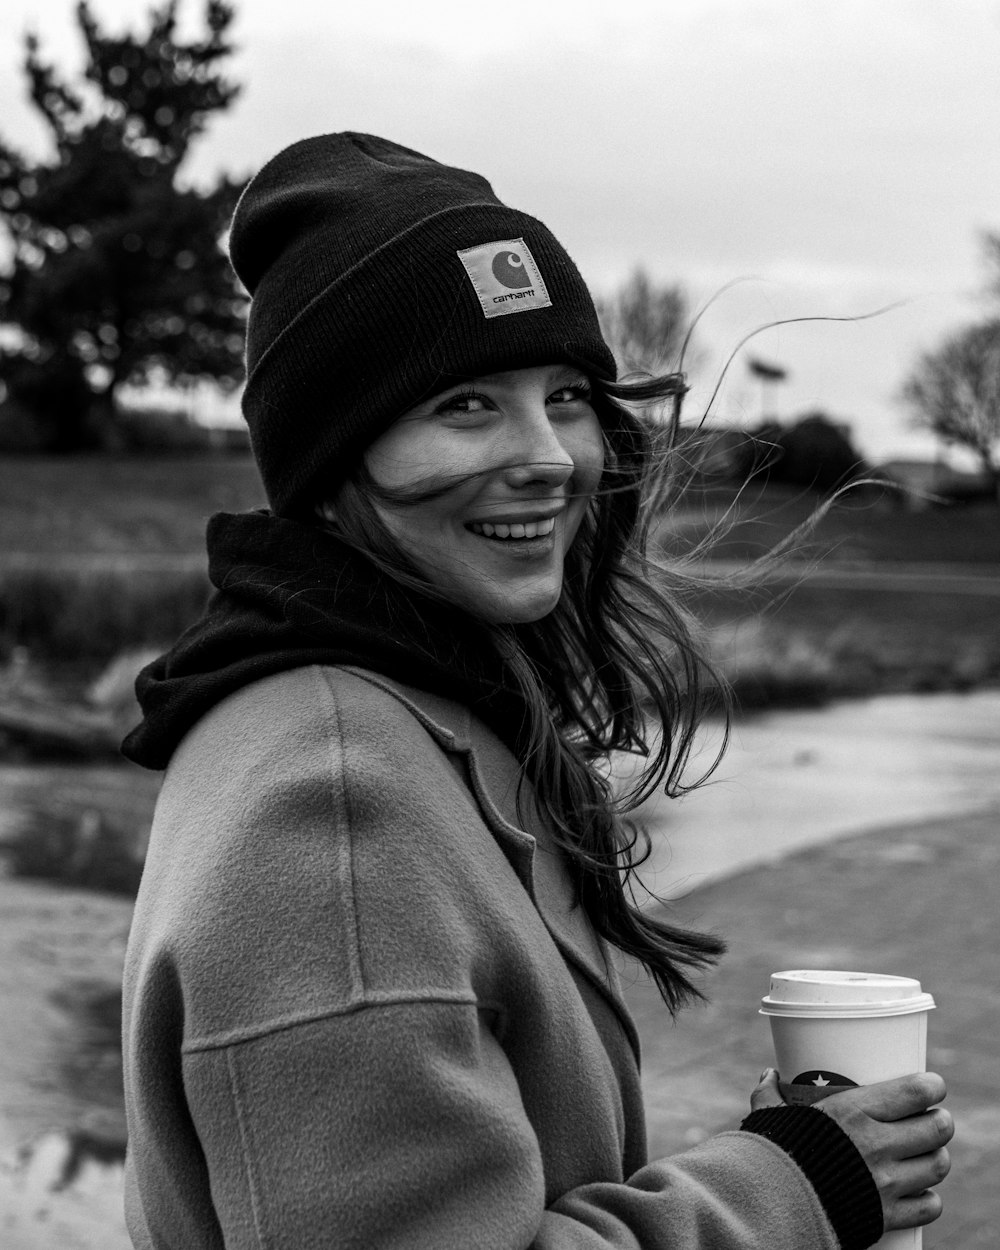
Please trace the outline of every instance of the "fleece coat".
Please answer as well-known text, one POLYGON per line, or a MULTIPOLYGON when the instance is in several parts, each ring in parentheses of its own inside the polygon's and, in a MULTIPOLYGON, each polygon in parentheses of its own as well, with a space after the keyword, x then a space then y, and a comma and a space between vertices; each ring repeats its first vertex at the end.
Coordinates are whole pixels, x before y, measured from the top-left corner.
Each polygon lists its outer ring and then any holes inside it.
POLYGON ((506 746, 460 704, 393 685, 365 671, 316 665, 277 673, 233 692, 203 716, 174 753, 159 800, 126 960, 124 1045, 129 1135, 126 1218, 134 1245, 142 1250, 389 1250, 837 1250, 838 1242, 814 1189, 788 1153, 758 1133, 731 1131, 671 1159, 647 1162, 635 1032, 606 952, 573 897, 563 862, 525 792, 517 803, 518 764, 506 746))

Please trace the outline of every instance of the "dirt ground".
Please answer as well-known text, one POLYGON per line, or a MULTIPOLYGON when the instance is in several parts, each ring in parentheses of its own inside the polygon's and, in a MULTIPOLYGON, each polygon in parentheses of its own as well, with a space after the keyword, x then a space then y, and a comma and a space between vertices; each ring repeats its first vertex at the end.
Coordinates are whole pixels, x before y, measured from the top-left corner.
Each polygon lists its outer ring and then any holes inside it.
POLYGON ((121 1148, 124 1142, 124 1125, 120 1102, 120 1061, 107 1041, 118 1031, 121 968, 131 911, 130 900, 0 876, 0 1244, 6 1250, 121 1250, 129 1246, 121 1213, 121 1148))

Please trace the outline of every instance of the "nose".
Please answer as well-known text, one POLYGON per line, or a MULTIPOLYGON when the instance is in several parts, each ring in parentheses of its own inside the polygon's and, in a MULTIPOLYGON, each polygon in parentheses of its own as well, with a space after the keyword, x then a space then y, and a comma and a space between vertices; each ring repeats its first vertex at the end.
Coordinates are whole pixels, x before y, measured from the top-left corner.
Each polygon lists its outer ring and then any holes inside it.
POLYGON ((509 485, 518 489, 533 485, 560 486, 571 478, 575 470, 574 460, 559 438, 543 404, 539 411, 531 410, 524 413, 518 425, 518 444, 509 464, 505 467, 505 479, 509 485))

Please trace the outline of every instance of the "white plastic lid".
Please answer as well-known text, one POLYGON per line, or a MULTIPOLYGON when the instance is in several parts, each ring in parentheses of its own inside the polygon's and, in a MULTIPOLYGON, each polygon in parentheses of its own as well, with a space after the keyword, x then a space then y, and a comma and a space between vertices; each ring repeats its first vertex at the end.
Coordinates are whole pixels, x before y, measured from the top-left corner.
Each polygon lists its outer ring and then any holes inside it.
POLYGON ((761 1014, 792 1016, 860 1017, 908 1014, 932 1009, 935 1005, 931 995, 923 992, 919 981, 912 978, 883 974, 828 970, 790 970, 771 974, 769 995, 762 999, 761 1014))

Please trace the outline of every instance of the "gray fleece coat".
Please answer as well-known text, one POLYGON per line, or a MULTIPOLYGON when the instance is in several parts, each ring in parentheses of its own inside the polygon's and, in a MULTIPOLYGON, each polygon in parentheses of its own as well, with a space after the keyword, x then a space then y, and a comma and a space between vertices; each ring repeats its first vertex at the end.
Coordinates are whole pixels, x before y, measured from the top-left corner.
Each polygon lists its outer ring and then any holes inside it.
POLYGON ((565 868, 538 817, 515 803, 519 766, 504 745, 462 707, 351 669, 313 667, 288 670, 243 688, 213 708, 182 741, 167 772, 156 814, 126 960, 124 1045, 129 1141, 126 1177, 126 1218, 135 1247, 180 1250, 734 1250, 836 1250, 838 1242, 811 1185, 789 1155, 761 1135, 731 1131, 671 1159, 647 1162, 636 1035, 602 944, 572 899, 565 868))

